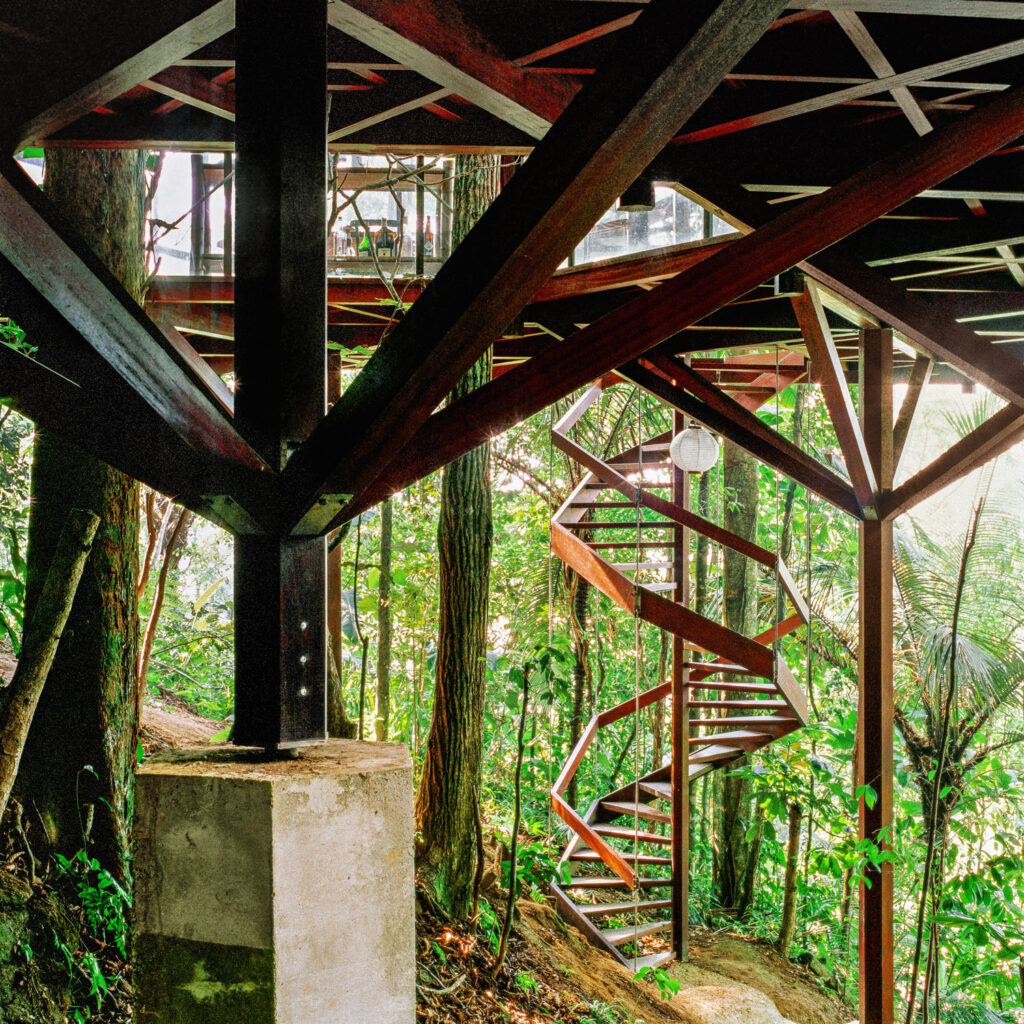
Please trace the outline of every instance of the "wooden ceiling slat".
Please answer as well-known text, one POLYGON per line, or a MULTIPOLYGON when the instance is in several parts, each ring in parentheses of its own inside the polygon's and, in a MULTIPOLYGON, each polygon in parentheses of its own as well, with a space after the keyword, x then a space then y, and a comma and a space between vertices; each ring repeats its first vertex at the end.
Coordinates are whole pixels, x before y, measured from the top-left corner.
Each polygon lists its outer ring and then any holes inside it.
POLYGON ((48 65, 22 67, 19 72, 26 92, 38 104, 34 110, 21 112, 15 143, 9 150, 17 151, 30 144, 37 144, 98 106, 104 104, 230 31, 234 24, 234 0, 218 0, 204 9, 192 3, 157 6, 149 9, 150 17, 134 19, 128 31, 104 31, 101 37, 83 45, 83 40, 74 40, 77 56, 86 58, 67 62, 58 68, 48 65), (37 76, 41 79, 33 85, 31 80, 37 76), (168 12, 169 21, 162 16, 163 11, 168 12))
POLYGON ((691 143, 749 129, 832 107, 846 102, 915 83, 922 78, 933 78, 1024 55, 1024 39, 1018 39, 897 74, 834 91, 815 97, 682 134, 675 141, 691 143))
POLYGON ((539 79, 515 65, 466 24, 452 5, 438 6, 418 0, 391 0, 385 5, 376 0, 336 0, 328 6, 330 25, 414 70, 449 91, 490 112, 534 138, 542 138, 550 124, 573 96, 572 84, 561 80, 539 79))
POLYGON ((232 122, 235 120, 233 90, 206 78, 202 74, 182 68, 170 67, 141 83, 147 88, 185 104, 205 111, 232 122))

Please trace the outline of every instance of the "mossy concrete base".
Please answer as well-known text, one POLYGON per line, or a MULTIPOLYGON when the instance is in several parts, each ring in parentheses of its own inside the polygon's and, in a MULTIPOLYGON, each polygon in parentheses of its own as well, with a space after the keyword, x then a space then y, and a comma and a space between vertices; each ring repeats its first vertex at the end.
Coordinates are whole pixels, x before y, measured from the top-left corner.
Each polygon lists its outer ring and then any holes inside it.
POLYGON ((260 752, 235 748, 180 750, 152 760, 140 769, 137 783, 135 833, 135 963, 136 1021, 148 1024, 413 1024, 415 1009, 412 774, 407 750, 402 745, 336 741, 299 750, 288 760, 267 760, 260 752))
POLYGON ((248 1024, 274 1024, 274 963, 272 951, 179 939, 143 934, 136 939, 134 971, 135 1019, 139 1024, 174 1020, 186 1024, 221 1024, 226 1020, 244 1021, 248 1024))

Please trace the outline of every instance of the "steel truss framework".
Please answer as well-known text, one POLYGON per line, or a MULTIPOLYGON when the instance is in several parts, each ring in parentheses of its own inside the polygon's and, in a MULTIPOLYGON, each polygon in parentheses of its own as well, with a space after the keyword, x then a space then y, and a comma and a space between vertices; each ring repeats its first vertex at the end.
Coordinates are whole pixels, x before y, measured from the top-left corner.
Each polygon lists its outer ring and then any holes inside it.
MULTIPOLYGON (((630 379, 683 414, 699 419, 861 523, 861 617, 859 778, 880 794, 861 814, 861 833, 875 838, 892 820, 892 519, 1024 437, 1024 272, 1017 252, 1024 241, 1024 4, 1010 0, 623 0, 520 0, 515 5, 429 0, 301 0, 283 13, 267 0, 180 0, 150 4, 142 16, 129 0, 7 0, 0 29, 5 155, 0 163, 0 311, 46 341, 36 359, 0 345, 0 399, 231 530, 237 538, 237 740, 274 747, 323 737, 325 610, 323 536, 353 515, 532 413, 596 380, 630 379), (229 280, 160 280, 140 309, 59 219, 9 156, 27 144, 238 150, 236 276, 229 280), (530 154, 477 226, 382 342, 342 395, 324 342, 373 347, 381 336, 376 284, 340 280, 325 288, 324 180, 327 150, 420 154, 470 152, 530 154), (595 221, 633 181, 668 183, 732 224, 735 233, 590 267, 555 270, 595 221), (1008 405, 912 477, 893 483, 919 394, 928 378, 985 384, 1008 405), (790 382, 809 377, 822 388, 845 462, 845 478, 787 442, 755 415, 767 350, 778 344, 790 382), (494 342, 500 373, 473 395, 435 412, 454 382, 494 342), (235 366, 241 386, 233 398, 215 372, 235 366), (892 380, 910 382, 902 408, 892 409, 892 380), (685 355, 732 348, 724 361, 685 355), (850 398, 849 380, 861 382, 859 414, 850 398)), ((889 866, 861 896, 861 1020, 879 1024, 893 1020, 892 890, 889 866)))

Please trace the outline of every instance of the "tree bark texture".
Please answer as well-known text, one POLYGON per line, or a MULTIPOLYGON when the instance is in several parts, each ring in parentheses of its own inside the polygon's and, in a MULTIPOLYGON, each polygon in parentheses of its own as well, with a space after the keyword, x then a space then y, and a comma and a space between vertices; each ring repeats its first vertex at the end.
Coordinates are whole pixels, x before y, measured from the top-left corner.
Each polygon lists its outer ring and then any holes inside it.
MULTIPOLYGON (((750 783, 728 772, 718 773, 721 778, 721 794, 718 802, 718 842, 714 868, 715 885, 722 907, 735 909, 738 916, 743 917, 751 904, 760 848, 760 828, 748 839, 747 834, 754 822, 756 811, 750 783)), ((756 459, 726 441, 723 465, 725 528, 747 540, 756 541, 758 501, 758 464, 756 459)), ((725 624, 731 629, 751 638, 757 632, 757 580, 755 562, 738 553, 726 548, 724 554, 724 586, 725 624)), ((750 759, 748 754, 733 764, 741 767, 750 759)))
MULTIPOLYGON (((86 804, 94 807, 91 850, 115 875, 126 876, 128 824, 137 741, 135 694, 139 639, 137 599, 140 494, 138 483, 49 432, 39 431, 35 445, 28 552, 26 621, 30 621, 70 508, 88 509, 100 517, 100 526, 26 744, 15 790, 23 805, 37 810, 52 848, 69 855, 82 846, 86 804)), ((145 277, 143 250, 144 194, 144 153, 137 151, 61 149, 47 152, 45 187, 48 197, 134 297, 141 299, 145 277)), ((34 339, 45 354, 46 338, 34 339)))
POLYGON ((782 955, 788 957, 795 933, 796 921, 797 887, 798 868, 803 811, 800 804, 794 801, 789 804, 788 819, 788 838, 783 896, 782 918, 777 944, 779 950, 782 955))
POLYGON ((391 651, 392 644, 391 574, 393 530, 393 514, 392 501, 390 497, 381 504, 381 529, 378 601, 378 629, 376 677, 377 687, 375 734, 378 741, 387 741, 389 720, 391 651))
MULTIPOLYGON (((444 472, 438 533, 440 562, 439 587, 439 624, 434 705, 416 803, 416 817, 422 836, 417 859, 419 880, 437 906, 458 919, 469 917, 477 854, 475 839, 481 777, 490 562, 493 534, 489 469, 489 445, 483 445, 449 465, 444 472)), ((461 155, 457 158, 454 192, 453 243, 459 243, 497 194, 500 175, 497 157, 461 155)), ((491 354, 489 350, 460 381, 449 398, 455 400, 491 380, 491 354)))
MULTIPOLYGON (((584 724, 585 699, 591 672, 589 661, 589 634, 587 626, 588 608, 591 583, 572 571, 570 591, 570 622, 573 640, 573 704, 570 725, 569 749, 573 750, 581 737, 584 724)), ((577 796, 577 778, 575 774, 569 784, 567 796, 569 804, 575 807, 577 796)))
POLYGON ((0 819, 4 814, 17 774, 25 744, 35 711, 69 615, 81 576, 99 524, 99 518, 91 512, 72 510, 63 529, 30 623, 26 626, 22 651, 9 688, 9 694, 0 736, 0 819))

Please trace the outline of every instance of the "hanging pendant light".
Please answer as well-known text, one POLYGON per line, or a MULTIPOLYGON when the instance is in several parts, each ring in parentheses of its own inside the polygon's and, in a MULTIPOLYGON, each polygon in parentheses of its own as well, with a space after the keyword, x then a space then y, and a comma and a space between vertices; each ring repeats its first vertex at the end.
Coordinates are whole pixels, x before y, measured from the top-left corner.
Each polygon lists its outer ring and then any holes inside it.
POLYGON ((670 444, 669 453, 674 464, 685 472, 702 473, 713 467, 717 461, 720 449, 719 442, 711 432, 701 425, 691 422, 688 426, 674 437, 670 444))

